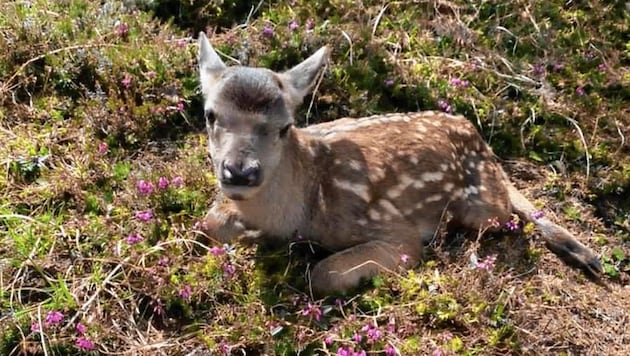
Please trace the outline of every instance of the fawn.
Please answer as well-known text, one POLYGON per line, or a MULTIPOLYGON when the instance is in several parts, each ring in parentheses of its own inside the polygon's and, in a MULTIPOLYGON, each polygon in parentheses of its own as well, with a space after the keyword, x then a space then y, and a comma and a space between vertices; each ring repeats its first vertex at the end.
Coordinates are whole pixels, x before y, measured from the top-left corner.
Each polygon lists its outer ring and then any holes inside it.
POLYGON ((445 213, 451 216, 448 228, 485 229, 493 218, 504 224, 515 213, 525 220, 533 221, 551 251, 596 276, 603 271, 597 256, 566 230, 545 217, 533 218, 534 206, 513 186, 491 150, 473 125, 463 117, 434 112, 398 113, 354 119, 346 118, 305 128, 294 128, 294 113, 313 86, 328 57, 328 47, 322 48, 298 65, 281 74, 268 69, 225 65, 202 32, 199 37, 199 68, 210 154, 221 192, 201 224, 201 230, 210 237, 225 242, 241 237, 257 240, 267 238, 288 239, 297 234, 335 252, 315 265, 311 273, 311 289, 319 295, 348 290, 383 270, 414 267, 422 257, 423 244, 432 239, 445 213))

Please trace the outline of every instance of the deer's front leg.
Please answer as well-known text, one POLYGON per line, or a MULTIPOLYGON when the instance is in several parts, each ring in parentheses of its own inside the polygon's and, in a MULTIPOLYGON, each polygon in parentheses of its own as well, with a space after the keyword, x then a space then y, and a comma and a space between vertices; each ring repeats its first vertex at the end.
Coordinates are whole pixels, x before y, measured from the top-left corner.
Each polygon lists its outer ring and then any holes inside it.
POLYGON ((321 296, 327 295, 333 292, 343 292, 358 286, 361 280, 373 277, 383 270, 396 271, 399 265, 408 268, 418 263, 421 256, 421 243, 414 247, 377 240, 373 240, 338 252, 317 263, 311 273, 311 284, 314 294, 321 296))
POLYGON ((247 240, 256 240, 262 236, 262 232, 254 229, 249 229, 241 219, 240 215, 231 202, 225 198, 218 197, 209 211, 199 225, 199 229, 210 238, 226 243, 231 241, 239 237, 243 237, 247 240))

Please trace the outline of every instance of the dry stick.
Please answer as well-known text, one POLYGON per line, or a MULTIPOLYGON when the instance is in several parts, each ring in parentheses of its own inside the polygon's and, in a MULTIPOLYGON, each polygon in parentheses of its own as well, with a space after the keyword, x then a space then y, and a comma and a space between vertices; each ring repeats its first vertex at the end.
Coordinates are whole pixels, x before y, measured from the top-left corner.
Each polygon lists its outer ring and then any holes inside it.
POLYGON ((583 132, 577 122, 577 121, 567 116, 563 115, 562 116, 574 126, 578 132, 582 145, 583 144, 585 152, 586 162, 586 182, 588 182, 590 173, 590 156, 585 138, 583 132))
POLYGON ((66 51, 99 47, 118 47, 121 45, 107 44, 85 44, 81 45, 77 45, 65 47, 50 51, 44 54, 39 55, 30 59, 21 65, 15 73, 4 83, 0 89, 0 94, 2 94, 9 90, 9 87, 11 83, 26 67, 34 62, 44 58, 49 55, 51 55, 66 51))

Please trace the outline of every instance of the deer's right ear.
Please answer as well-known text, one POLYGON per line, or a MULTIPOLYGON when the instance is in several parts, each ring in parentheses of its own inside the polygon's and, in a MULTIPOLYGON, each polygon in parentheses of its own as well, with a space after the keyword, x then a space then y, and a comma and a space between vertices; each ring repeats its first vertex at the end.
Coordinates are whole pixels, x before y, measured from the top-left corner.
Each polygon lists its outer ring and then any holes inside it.
POLYGON ((226 66, 209 42, 207 38, 203 32, 200 32, 199 37, 199 52, 198 59, 200 78, 201 85, 204 96, 208 94, 216 79, 222 70, 226 68, 226 66))

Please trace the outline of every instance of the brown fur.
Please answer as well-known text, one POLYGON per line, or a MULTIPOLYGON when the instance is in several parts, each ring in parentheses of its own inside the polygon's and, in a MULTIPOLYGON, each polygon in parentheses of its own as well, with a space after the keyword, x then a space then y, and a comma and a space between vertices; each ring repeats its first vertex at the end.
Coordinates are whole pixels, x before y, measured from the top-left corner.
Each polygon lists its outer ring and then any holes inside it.
MULTIPOLYGON (((204 221, 204 231, 210 236, 226 242, 243 235, 255 238, 263 236, 287 239, 296 233, 336 252, 316 265, 311 273, 312 289, 320 295, 347 290, 384 269, 391 270, 415 265, 421 259, 423 243, 432 238, 446 212, 452 215, 452 224, 476 231, 488 227, 490 218, 505 223, 514 211, 527 221, 532 221, 533 205, 512 186, 491 150, 470 122, 462 117, 433 112, 383 115, 357 119, 343 119, 302 129, 290 128, 285 136, 255 137, 255 126, 268 125, 276 136, 278 128, 293 121, 292 116, 246 113, 251 107, 245 104, 240 112, 238 102, 224 103, 210 98, 229 99, 230 84, 210 80, 203 84, 208 108, 221 117, 209 130, 215 169, 220 180, 225 176, 219 161, 235 157, 260 166, 265 181, 258 187, 231 187, 227 183, 221 186, 227 197, 216 200, 204 221), (228 140, 225 132, 236 132, 228 140), (217 89, 220 95, 211 95, 217 89)), ((286 111, 290 113, 312 85, 314 74, 324 64, 325 54, 321 51, 289 72, 266 77, 265 70, 251 72, 262 77, 260 89, 267 97, 275 90, 282 96, 286 111)), ((565 230, 545 218, 534 220, 551 250, 595 274, 601 271, 596 255, 565 230)), ((199 66, 203 73, 206 57, 214 67, 221 65, 215 62, 203 35, 199 66)))

